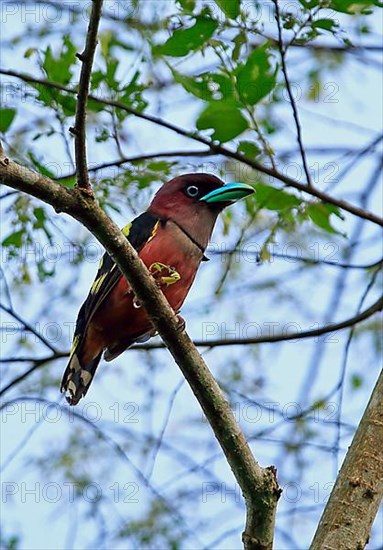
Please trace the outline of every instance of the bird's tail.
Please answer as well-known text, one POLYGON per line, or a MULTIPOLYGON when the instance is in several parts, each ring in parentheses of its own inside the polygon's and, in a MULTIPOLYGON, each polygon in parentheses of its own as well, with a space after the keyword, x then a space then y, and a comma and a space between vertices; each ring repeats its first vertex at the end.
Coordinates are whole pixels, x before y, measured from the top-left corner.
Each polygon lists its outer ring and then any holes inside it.
POLYGON ((94 376, 102 355, 102 350, 98 355, 84 366, 81 365, 76 352, 72 354, 63 376, 61 384, 61 392, 67 392, 66 399, 70 405, 76 405, 82 397, 86 395, 94 376))

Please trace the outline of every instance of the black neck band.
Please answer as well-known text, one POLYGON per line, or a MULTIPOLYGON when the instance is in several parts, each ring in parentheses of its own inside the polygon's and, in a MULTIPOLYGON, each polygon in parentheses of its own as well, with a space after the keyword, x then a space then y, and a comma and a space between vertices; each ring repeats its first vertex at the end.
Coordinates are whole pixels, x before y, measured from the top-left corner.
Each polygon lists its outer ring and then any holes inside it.
POLYGON ((208 260, 210 259, 205 256, 205 250, 200 243, 197 242, 183 227, 173 220, 171 219, 161 219, 161 224, 165 225, 167 221, 170 221, 176 225, 186 236, 201 252, 203 257, 202 256, 202 261, 210 261, 208 260))

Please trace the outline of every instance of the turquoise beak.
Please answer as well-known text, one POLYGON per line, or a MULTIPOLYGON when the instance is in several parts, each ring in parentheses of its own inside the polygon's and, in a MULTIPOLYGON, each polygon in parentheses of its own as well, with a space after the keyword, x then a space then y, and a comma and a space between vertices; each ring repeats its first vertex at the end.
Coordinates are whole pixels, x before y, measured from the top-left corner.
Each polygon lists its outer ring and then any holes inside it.
POLYGON ((199 199, 210 204, 214 203, 225 202, 233 203, 254 193, 254 188, 247 184, 241 183, 230 183, 223 186, 210 192, 199 199))

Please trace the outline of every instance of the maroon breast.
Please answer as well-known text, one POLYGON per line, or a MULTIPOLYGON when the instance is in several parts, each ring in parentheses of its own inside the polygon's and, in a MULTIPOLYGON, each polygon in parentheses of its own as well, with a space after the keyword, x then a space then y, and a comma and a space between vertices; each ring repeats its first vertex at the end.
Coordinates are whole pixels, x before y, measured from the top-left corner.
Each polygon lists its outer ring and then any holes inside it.
MULTIPOLYGON (((159 281, 162 291, 175 312, 179 311, 186 297, 195 278, 202 256, 202 251, 181 232, 175 225, 167 223, 165 227, 160 225, 154 237, 140 251, 139 256, 151 272, 155 272, 152 264, 163 264, 176 272, 179 276, 179 280, 168 284, 159 281)), ((151 325, 144 308, 135 306, 133 294, 125 277, 122 277, 96 313, 92 322, 93 330, 102 331, 102 336, 105 348, 117 341, 124 340, 130 337, 134 339, 150 330, 151 325)))

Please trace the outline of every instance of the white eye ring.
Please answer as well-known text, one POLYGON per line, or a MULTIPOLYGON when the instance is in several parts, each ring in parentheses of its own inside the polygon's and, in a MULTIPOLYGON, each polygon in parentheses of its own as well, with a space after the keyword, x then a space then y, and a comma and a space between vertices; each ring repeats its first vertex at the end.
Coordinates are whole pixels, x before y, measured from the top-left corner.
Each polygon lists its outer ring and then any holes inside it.
POLYGON ((187 187, 186 192, 189 197, 194 198, 199 194, 199 190, 197 186, 191 185, 187 187))

